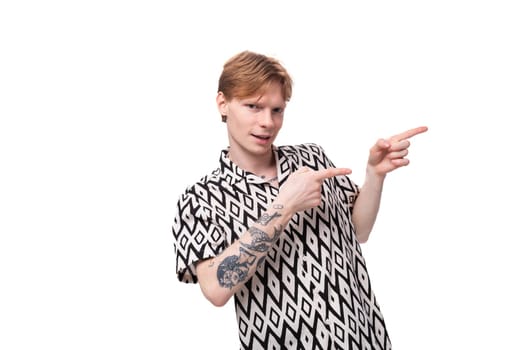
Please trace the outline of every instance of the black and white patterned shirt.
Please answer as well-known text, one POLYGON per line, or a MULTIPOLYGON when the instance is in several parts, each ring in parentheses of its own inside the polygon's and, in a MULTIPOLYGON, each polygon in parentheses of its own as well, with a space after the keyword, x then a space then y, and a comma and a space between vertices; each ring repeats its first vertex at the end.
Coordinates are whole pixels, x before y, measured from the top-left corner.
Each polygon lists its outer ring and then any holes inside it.
MULTIPOLYGON (((352 207, 359 191, 357 186, 345 175, 324 180, 322 192, 322 205, 296 214, 271 248, 265 261, 235 295, 235 306, 242 349, 392 349, 382 314, 372 290, 364 259, 351 220, 352 207)), ((243 170, 229 160, 226 149, 220 155, 220 167, 187 189, 179 199, 173 226, 177 273, 180 281, 197 283, 195 265, 198 261, 218 255, 249 228, 266 210, 277 195, 279 190, 259 177, 243 170)), ((320 146, 313 144, 274 147, 278 167, 278 180, 281 185, 293 171, 305 166, 316 170, 334 166, 320 146)))

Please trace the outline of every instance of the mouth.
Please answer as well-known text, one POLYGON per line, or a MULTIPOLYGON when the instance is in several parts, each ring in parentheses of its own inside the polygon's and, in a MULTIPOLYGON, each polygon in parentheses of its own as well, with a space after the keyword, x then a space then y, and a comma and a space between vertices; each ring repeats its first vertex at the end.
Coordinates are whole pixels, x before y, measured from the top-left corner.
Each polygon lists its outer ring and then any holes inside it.
POLYGON ((261 135, 252 134, 252 136, 260 140, 266 141, 271 139, 271 136, 261 135))

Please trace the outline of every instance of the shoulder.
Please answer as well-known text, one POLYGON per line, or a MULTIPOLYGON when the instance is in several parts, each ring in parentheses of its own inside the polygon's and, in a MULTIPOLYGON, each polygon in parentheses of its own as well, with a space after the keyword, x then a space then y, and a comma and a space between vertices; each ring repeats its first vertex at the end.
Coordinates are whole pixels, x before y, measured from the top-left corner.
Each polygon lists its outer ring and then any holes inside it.
POLYGON ((288 154, 324 154, 324 149, 319 144, 313 143, 301 143, 303 144, 279 146, 279 148, 283 153, 288 154))
POLYGON ((215 192, 219 191, 219 189, 222 179, 222 175, 219 168, 218 168, 203 176, 193 183, 186 187, 181 195, 180 201, 188 200, 188 198, 193 198, 193 200, 203 201, 206 202, 209 197, 215 192))
POLYGON ((314 143, 303 143, 303 144, 280 146, 279 148, 286 156, 291 157, 302 160, 309 160, 313 158, 320 159, 325 159, 326 157, 323 147, 318 144, 314 143))
POLYGON ((321 145, 314 143, 305 143, 301 144, 286 146, 282 146, 279 148, 284 156, 285 156, 289 159, 299 167, 303 166, 307 166, 313 169, 318 169, 330 167, 334 166, 330 159, 325 153, 325 151, 321 145))

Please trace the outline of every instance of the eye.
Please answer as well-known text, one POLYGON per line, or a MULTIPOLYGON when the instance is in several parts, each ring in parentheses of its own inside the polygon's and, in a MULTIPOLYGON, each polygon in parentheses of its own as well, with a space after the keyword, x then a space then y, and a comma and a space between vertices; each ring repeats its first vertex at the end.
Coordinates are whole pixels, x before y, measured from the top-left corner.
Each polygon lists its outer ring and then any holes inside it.
POLYGON ((275 107, 272 111, 274 112, 272 113, 281 114, 284 112, 284 108, 278 107, 276 109, 275 107))
POLYGON ((255 109, 253 110, 260 109, 258 108, 260 107, 255 104, 246 104, 246 106, 250 109, 255 109))

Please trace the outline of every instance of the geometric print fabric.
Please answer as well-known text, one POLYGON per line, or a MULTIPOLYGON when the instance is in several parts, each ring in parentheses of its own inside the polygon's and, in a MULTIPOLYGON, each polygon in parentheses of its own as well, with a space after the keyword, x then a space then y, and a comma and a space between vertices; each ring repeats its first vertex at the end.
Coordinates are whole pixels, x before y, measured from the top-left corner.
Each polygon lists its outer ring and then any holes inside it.
MULTIPOLYGON (((359 193, 358 187, 345 175, 324 180, 322 192, 322 203, 317 207, 295 214, 279 238, 270 249, 265 261, 235 295, 235 306, 241 349, 358 349, 391 350, 391 344, 382 314, 373 291, 360 246, 356 239, 351 217, 353 204, 359 193)), ((175 240, 176 271, 180 281, 196 283, 195 265, 198 261, 215 256, 247 230, 262 214, 277 195, 279 190, 252 173, 244 171, 229 160, 227 150, 222 150, 220 157, 219 167, 186 190, 179 199, 172 229, 175 240)), ((335 166, 316 143, 303 145, 274 147, 278 168, 278 180, 281 185, 292 172, 304 166, 317 170, 335 166)))

